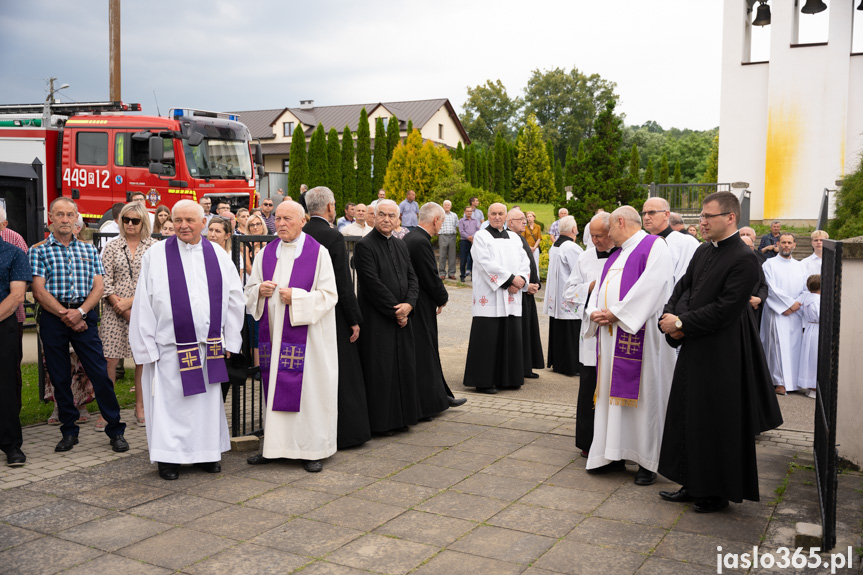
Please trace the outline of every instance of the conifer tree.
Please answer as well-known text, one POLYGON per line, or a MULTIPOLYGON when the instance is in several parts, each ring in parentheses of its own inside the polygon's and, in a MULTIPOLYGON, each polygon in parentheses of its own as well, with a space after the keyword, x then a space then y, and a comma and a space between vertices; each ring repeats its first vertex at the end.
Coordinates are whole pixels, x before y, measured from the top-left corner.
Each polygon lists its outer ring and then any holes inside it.
POLYGON ((293 132, 290 152, 288 182, 288 194, 295 200, 299 198, 300 188, 301 184, 307 183, 308 177, 308 170, 305 135, 301 127, 299 125, 293 132))
POLYGON ((400 137, 399 122, 397 117, 393 116, 389 119, 387 126, 387 148, 388 152, 387 157, 387 162, 391 159, 394 151, 400 141, 400 137))
POLYGON ((573 155, 571 147, 567 147, 567 151, 564 166, 564 185, 567 186, 572 185, 572 181, 577 170, 576 161, 573 155))
POLYGON ((327 185, 333 193, 336 202, 336 206, 341 206, 343 202, 342 193, 341 146, 339 140, 338 133, 335 128, 331 128, 327 135, 328 182, 327 185))
POLYGON ((469 181, 473 187, 478 187, 479 183, 478 172, 478 159, 475 145, 470 145, 470 177, 469 181))
POLYGON ((310 189, 317 186, 327 185, 329 179, 328 174, 328 164, 326 134, 324 128, 320 122, 312 135, 309 146, 309 174, 308 181, 304 182, 310 189))
POLYGON ((678 184, 680 184, 682 179, 681 166, 679 161, 678 160, 675 164, 674 174, 673 179, 673 183, 678 184))
POLYGON ((634 142, 633 144, 630 155, 629 172, 631 177, 637 182, 639 181, 640 162, 640 158, 637 146, 634 142))
POLYGON ((379 117, 376 121, 375 136, 375 143, 374 164, 372 184, 372 192, 373 198, 376 198, 377 191, 382 188, 387 169, 388 157, 388 141, 385 126, 384 128, 383 118, 379 117))
POLYGON ((409 119, 407 125, 407 136, 408 136, 412 133, 413 129, 413 126, 412 119, 409 119))
POLYGON ((516 175, 518 163, 517 152, 517 146, 512 143, 509 147, 510 168, 511 174, 509 189, 510 200, 514 200, 514 195, 517 184, 516 175))
POLYGON ((652 160, 649 157, 645 173, 644 183, 648 184, 655 183, 654 169, 652 160))
POLYGON ((549 140, 545 142, 546 146, 546 150, 549 160, 550 168, 553 173, 555 166, 554 147, 551 141, 549 140))
POLYGON ((357 136, 356 167, 356 202, 361 203, 368 204, 373 198, 371 174, 371 153, 370 130, 367 112, 364 107, 361 111, 358 126, 357 136))
POLYGON ((480 152, 478 162, 478 187, 483 189, 487 189, 487 158, 485 152, 480 152))
POLYGON ((461 141, 459 141, 456 149, 454 154, 454 158, 457 159, 464 160, 464 148, 461 141))
POLYGON ((503 157, 504 169, 503 196, 507 202, 511 200, 512 186, 512 181, 513 173, 512 168, 511 147, 507 141, 503 140, 502 155, 503 157))
POLYGON ((498 132, 495 139, 494 154, 493 192, 505 198, 505 162, 504 158, 508 153, 502 134, 498 132))
POLYGON ((433 189, 440 181, 452 174, 452 158, 445 148, 435 146, 431 141, 422 142, 420 131, 414 131, 405 141, 403 145, 397 147, 388 167, 384 187, 387 191, 390 198, 397 202, 403 199, 408 190, 415 190, 417 197, 417 201, 421 204, 429 200, 433 189))
POLYGON ((341 164, 342 186, 342 196, 343 204, 339 205, 340 209, 346 202, 356 202, 356 184, 355 153, 352 133, 347 124, 343 131, 341 143, 341 164))
POLYGON ((669 165, 667 156, 664 152, 661 158, 661 163, 658 184, 667 184, 669 180, 669 165))
POLYGON ((517 140, 518 158, 516 173, 517 187, 514 191, 513 196, 514 201, 550 203, 555 197, 554 184, 554 177, 548 157, 546 147, 542 142, 541 131, 536 122, 536 117, 532 113, 527 119, 523 134, 517 140))
POLYGON ((717 134, 714 138, 707 161, 707 166, 705 171, 701 178, 701 183, 716 183, 718 180, 718 167, 719 145, 719 135, 717 134))
POLYGON ((555 160, 555 166, 554 173, 556 193, 561 200, 565 200, 564 183, 564 173, 563 166, 560 160, 555 160))

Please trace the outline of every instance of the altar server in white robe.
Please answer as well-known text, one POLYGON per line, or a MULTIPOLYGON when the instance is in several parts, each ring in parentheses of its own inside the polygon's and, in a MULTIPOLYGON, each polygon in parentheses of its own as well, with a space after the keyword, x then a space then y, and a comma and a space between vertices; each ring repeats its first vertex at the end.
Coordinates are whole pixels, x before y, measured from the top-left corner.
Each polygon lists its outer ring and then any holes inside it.
POLYGON ((546 287, 542 311, 549 316, 547 367, 558 373, 571 376, 577 375, 579 371, 579 343, 581 327, 581 321, 578 313, 566 306, 564 295, 566 283, 584 250, 574 241, 578 236, 578 230, 575 220, 572 216, 565 216, 559 222, 559 236, 550 249, 546 287))
POLYGON ((763 348, 776 393, 782 395, 798 389, 798 372, 802 342, 803 324, 801 308, 806 291, 806 281, 809 276, 805 264, 792 258, 792 253, 796 245, 795 235, 788 233, 781 233, 778 244, 780 256, 768 259, 762 267, 768 288, 768 295, 763 313, 760 333, 763 348))
POLYGON ((806 267, 808 275, 821 275, 823 247, 823 240, 829 239, 829 234, 822 230, 815 230, 810 235, 813 253, 801 261, 806 267))
POLYGON ((656 478, 667 404, 676 356, 658 328, 658 321, 673 289, 671 257, 666 243, 656 236, 650 236, 641 229, 641 219, 635 208, 624 206, 614 211, 610 217, 609 234, 614 244, 620 248, 607 259, 598 286, 591 295, 587 311, 591 321, 585 337, 598 336, 598 377, 595 414, 594 433, 586 467, 589 474, 625 470, 625 460, 632 460, 640 465, 634 481, 638 485, 651 485, 656 478))
POLYGON ((131 314, 129 336, 135 363, 143 366, 142 386, 147 423, 146 430, 151 462, 159 462, 159 474, 165 480, 178 479, 179 465, 194 463, 210 473, 220 472, 221 453, 231 449, 220 383, 228 380, 223 351, 240 352, 242 341, 241 331, 244 320, 244 301, 240 279, 227 253, 200 236, 206 221, 202 207, 191 200, 180 200, 171 212, 177 235, 151 247, 144 256, 131 314))
POLYGON ((302 232, 305 212, 299 202, 283 201, 275 211, 276 232, 279 238, 257 254, 245 289, 248 313, 261 322, 259 338, 262 375, 265 384, 266 402, 262 453, 248 458, 248 464, 263 464, 279 458, 301 459, 307 472, 320 472, 323 460, 336 452, 337 445, 338 401, 338 364, 333 355, 337 349, 335 311, 338 298, 335 277, 329 252, 313 238, 302 232))
POLYGON ((644 230, 651 234, 663 237, 668 245, 673 267, 673 286, 684 276, 694 253, 701 243, 689 234, 676 233, 669 224, 670 214, 670 206, 664 198, 649 198, 643 205, 642 214, 644 230))
POLYGON ((473 262, 472 285, 473 296, 472 311, 473 316, 463 383, 464 387, 476 387, 479 392, 494 394, 498 388, 519 388, 524 382, 521 317, 522 313, 522 291, 530 277, 530 264, 519 235, 504 228, 507 211, 505 204, 496 203, 489 206, 488 220, 489 225, 475 234, 471 251, 473 262))
POLYGON ((580 321, 579 346, 579 388, 577 400, 575 439, 576 447, 581 450, 581 455, 586 458, 593 440, 594 424, 594 396, 596 389, 597 374, 596 361, 596 337, 585 337, 590 324, 590 316, 586 313, 589 297, 599 282, 604 264, 609 256, 617 249, 608 235, 610 214, 603 211, 594 216, 589 223, 591 230, 593 247, 589 248, 579 257, 566 282, 563 294, 564 302, 568 309, 572 310, 580 321))

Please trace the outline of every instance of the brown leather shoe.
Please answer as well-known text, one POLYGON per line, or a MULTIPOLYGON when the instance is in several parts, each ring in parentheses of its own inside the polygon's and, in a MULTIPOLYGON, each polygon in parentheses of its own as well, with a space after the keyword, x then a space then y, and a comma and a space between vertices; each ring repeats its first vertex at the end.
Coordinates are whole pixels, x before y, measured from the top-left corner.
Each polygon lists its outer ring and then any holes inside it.
POLYGON ((775 393, 778 395, 785 395, 787 394, 786 389, 785 387, 780 385, 781 386, 775 386, 775 393))

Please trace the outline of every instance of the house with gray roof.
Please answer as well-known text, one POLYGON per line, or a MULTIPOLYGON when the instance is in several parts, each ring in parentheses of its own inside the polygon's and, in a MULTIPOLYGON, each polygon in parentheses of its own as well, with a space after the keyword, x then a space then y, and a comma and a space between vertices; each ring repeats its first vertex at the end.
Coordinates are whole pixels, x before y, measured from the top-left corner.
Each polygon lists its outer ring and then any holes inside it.
POLYGON ((349 127, 355 139, 361 111, 364 107, 368 113, 373 150, 376 118, 383 118, 385 125, 392 121, 398 121, 401 137, 406 138, 408 121, 412 121, 414 129, 420 130, 423 139, 454 150, 460 142, 464 147, 471 142, 448 98, 437 99, 328 106, 315 106, 313 99, 301 101, 299 107, 232 112, 240 115, 240 119, 250 130, 252 138, 261 141, 266 172, 288 172, 291 143, 294 130, 302 130, 308 143, 319 122, 327 133, 332 127, 337 130, 341 139, 345 125, 349 127))

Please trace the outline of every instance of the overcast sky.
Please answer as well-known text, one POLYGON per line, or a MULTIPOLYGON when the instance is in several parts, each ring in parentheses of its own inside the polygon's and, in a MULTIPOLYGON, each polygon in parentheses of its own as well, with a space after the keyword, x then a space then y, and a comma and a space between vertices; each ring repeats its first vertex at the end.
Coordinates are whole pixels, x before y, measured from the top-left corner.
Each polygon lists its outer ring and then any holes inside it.
MULTIPOLYGON (((156 113, 154 91, 163 115, 171 107, 191 107, 224 111, 299 106, 299 99, 313 99, 318 106, 447 97, 460 113, 469 87, 500 78, 511 96, 520 95, 533 69, 577 68, 615 82, 627 125, 653 120, 665 127, 708 129, 718 126, 723 1, 717 0, 617 0, 490 0, 367 0, 359 2, 324 0, 301 2, 272 0, 126 0, 122 2, 122 99, 143 104, 145 113, 156 113)), ((108 0, 0 0, 0 103, 44 102, 46 79, 52 76, 71 87, 61 92, 63 101, 99 101, 109 97, 108 38, 108 0)))

